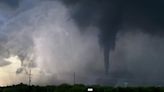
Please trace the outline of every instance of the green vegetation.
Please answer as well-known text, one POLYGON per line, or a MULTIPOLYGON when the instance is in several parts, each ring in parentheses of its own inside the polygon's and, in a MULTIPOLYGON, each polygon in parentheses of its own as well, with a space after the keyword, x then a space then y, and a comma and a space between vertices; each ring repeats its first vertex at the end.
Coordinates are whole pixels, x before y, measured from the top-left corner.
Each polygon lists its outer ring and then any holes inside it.
POLYGON ((15 85, 11 86, 3 87, 0 88, 0 92, 87 92, 87 88, 90 87, 91 87, 95 90, 92 92, 164 92, 164 87, 115 87, 103 86, 95 85, 91 86, 87 86, 80 84, 72 85, 64 84, 57 86, 37 86, 31 85, 33 86, 29 86, 22 84, 18 84, 20 85, 15 85))

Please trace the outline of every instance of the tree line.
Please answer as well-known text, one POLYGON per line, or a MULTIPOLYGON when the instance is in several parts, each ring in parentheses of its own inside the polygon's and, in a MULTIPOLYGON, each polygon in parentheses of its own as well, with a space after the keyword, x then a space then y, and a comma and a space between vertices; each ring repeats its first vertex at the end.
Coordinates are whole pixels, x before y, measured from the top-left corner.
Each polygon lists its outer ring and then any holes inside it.
POLYGON ((118 87, 102 86, 98 85, 86 86, 82 84, 77 84, 73 85, 63 84, 56 86, 35 86, 33 85, 29 86, 21 83, 21 84, 9 86, 4 87, 0 87, 0 92, 87 92, 88 87, 89 88, 93 88, 93 92, 164 92, 164 87, 118 87))

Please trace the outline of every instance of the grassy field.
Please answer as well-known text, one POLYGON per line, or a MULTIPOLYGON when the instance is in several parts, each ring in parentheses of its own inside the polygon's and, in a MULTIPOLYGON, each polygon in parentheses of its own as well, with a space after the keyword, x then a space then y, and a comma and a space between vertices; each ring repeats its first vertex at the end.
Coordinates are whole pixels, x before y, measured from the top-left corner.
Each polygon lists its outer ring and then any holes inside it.
POLYGON ((87 92, 87 89, 92 87, 93 89, 93 91, 91 92, 164 92, 164 87, 115 87, 117 88, 106 86, 101 86, 97 85, 89 86, 85 86, 81 84, 71 85, 64 84, 57 86, 35 86, 31 85, 33 86, 29 86, 22 84, 18 84, 20 85, 16 85, 3 87, 0 88, 0 92, 87 92))

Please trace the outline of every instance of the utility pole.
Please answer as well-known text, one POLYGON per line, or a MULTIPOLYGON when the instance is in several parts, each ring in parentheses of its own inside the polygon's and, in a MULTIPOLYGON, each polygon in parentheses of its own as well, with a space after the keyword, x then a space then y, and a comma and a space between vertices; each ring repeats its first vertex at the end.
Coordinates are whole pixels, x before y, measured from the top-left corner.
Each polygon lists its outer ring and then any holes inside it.
POLYGON ((29 68, 29 87, 31 84, 31 68, 29 68))
POLYGON ((29 83, 29 87, 31 84, 31 80, 32 76, 31 71, 31 67, 32 61, 30 59, 28 67, 28 71, 29 83))
POLYGON ((76 81, 75 71, 73 76, 74 78, 74 82, 73 80, 74 86, 76 81))

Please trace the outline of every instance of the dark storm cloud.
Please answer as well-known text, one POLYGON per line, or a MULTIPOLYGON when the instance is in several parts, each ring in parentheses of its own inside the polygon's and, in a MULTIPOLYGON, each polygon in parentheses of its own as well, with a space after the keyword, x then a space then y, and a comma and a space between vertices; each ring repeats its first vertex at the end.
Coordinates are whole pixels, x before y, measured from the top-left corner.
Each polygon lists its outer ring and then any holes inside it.
POLYGON ((83 26, 88 26, 92 24, 99 26, 102 30, 102 31, 105 30, 111 31, 108 33, 112 33, 116 31, 111 30, 112 27, 113 29, 116 25, 117 29, 119 25, 124 26, 122 25, 127 23, 129 27, 133 27, 149 28, 158 28, 163 27, 164 21, 164 16, 163 18, 164 12, 163 13, 164 6, 164 2, 161 0, 123 0, 125 1, 119 0, 63 0, 65 4, 66 4, 69 6, 73 5, 73 9, 72 16, 76 21, 79 25, 80 27, 83 26))
POLYGON ((86 27, 93 25, 99 27, 101 31, 99 35, 99 40, 100 44, 104 50, 104 58, 105 62, 106 72, 108 72, 109 64, 109 56, 110 50, 113 50, 115 46, 116 36, 119 31, 119 30, 124 29, 121 31, 126 32, 127 29, 133 29, 129 31, 133 31, 135 29, 143 29, 142 31, 153 35, 155 34, 159 36, 160 35, 164 34, 163 30, 164 20, 164 2, 161 0, 63 0, 63 1, 66 5, 72 9, 72 17, 76 22, 82 30, 86 27))
POLYGON ((13 7, 18 7, 19 5, 19 1, 21 0, 0 0, 1 3, 5 3, 10 6, 13 7))

